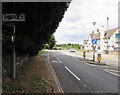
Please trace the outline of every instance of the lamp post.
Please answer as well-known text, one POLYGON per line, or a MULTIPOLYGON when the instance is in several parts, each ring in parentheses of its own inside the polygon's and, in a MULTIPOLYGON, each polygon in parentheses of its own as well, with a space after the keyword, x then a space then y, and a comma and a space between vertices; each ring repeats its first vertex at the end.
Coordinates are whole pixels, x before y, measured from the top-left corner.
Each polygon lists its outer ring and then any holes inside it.
MULTIPOLYGON (((93 43, 93 61, 95 61, 95 47, 93 43)), ((94 33, 95 31, 95 26, 96 22, 91 23, 94 25, 94 33)), ((94 39, 94 35, 93 33, 93 37, 94 39)))
POLYGON ((108 25, 109 17, 107 17, 107 55, 108 53, 108 25))

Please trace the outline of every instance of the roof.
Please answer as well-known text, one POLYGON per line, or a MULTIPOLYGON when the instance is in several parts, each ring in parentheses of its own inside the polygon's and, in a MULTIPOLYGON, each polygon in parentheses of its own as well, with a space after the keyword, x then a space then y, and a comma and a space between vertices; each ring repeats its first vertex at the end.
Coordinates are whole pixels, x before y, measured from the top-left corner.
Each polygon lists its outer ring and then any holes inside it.
POLYGON ((95 34, 90 34, 91 38, 91 39, 95 39, 99 40, 100 38, 100 32, 99 32, 95 34))
POLYGON ((100 40, 100 33, 99 31, 96 35, 95 33, 94 39, 100 40))
POLYGON ((109 31, 105 33, 107 33, 104 38, 105 39, 109 38, 108 39, 119 29, 117 28, 113 28, 115 29, 107 30, 109 31))
POLYGON ((91 38, 92 40, 96 34, 90 34, 91 38))

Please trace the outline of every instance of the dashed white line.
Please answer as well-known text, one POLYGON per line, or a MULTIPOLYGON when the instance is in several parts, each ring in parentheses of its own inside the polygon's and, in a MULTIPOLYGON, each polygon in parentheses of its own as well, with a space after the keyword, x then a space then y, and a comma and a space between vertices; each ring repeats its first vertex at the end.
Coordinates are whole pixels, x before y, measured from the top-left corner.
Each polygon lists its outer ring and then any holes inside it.
POLYGON ((65 66, 65 69, 67 69, 79 82, 80 80, 80 78, 75 75, 72 71, 65 66))
POLYGON ((61 63, 61 62, 57 57, 58 62, 61 63))
POLYGON ((59 62, 56 60, 51 60, 51 62, 55 63, 59 62))
POLYGON ((84 87, 88 87, 84 84, 83 83, 84 87))
POLYGON ((60 93, 62 92, 64 95, 64 92, 60 83, 54 70, 51 64, 50 63, 50 58, 48 54, 48 62, 50 66, 53 76, 55 80, 55 82, 60 93))
POLYGON ((55 58, 57 56, 53 54, 55 58))
POLYGON ((58 59, 60 58, 55 57, 57 56, 53 54, 55 58, 56 58, 59 63, 63 63, 58 59))
POLYGON ((65 66, 65 70, 66 68, 77 80, 81 82, 81 85, 82 83, 84 87, 87 87, 81 80, 78 76, 77 78, 77 74, 76 76, 70 69, 65 66))

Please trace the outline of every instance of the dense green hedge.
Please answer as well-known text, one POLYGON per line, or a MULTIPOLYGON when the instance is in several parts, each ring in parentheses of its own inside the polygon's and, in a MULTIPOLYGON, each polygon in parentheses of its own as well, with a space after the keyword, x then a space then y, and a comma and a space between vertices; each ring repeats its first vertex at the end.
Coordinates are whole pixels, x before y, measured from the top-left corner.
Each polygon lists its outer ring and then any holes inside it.
POLYGON ((12 2, 5 2, 2 4, 3 8, 2 7, 3 14, 8 13, 13 13, 17 14, 17 13, 21 14, 25 14, 26 18, 25 22, 3 22, 3 52, 7 54, 11 54, 12 47, 14 43, 12 43, 11 38, 11 37, 13 34, 13 27, 11 26, 12 24, 16 26, 15 42, 16 52, 17 54, 22 55, 26 54, 32 56, 38 54, 38 51, 42 49, 43 48, 43 44, 45 44, 49 43, 49 40, 51 36, 55 31, 57 28, 59 24, 59 23, 63 17, 64 13, 66 10, 68 6, 68 3, 66 2, 39 2, 33 3, 23 2, 25 3, 19 2, 20 3, 12 2))

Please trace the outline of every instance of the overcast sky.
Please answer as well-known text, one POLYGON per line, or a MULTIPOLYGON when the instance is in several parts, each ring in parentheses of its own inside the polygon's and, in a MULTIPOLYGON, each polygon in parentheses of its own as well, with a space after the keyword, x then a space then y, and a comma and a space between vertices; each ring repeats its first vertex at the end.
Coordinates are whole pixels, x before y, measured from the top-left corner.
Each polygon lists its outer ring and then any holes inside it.
POLYGON ((118 27, 118 4, 119 0, 73 0, 70 5, 66 12, 65 13, 64 17, 60 23, 59 26, 54 34, 57 42, 57 44, 68 43, 73 43, 82 44, 84 39, 87 39, 89 34, 93 31, 94 27, 92 23, 92 22, 96 22, 95 28, 98 29, 102 26, 102 25, 106 27, 105 28, 106 30, 107 21, 107 17, 109 17, 109 29, 111 29, 117 27, 118 27))

